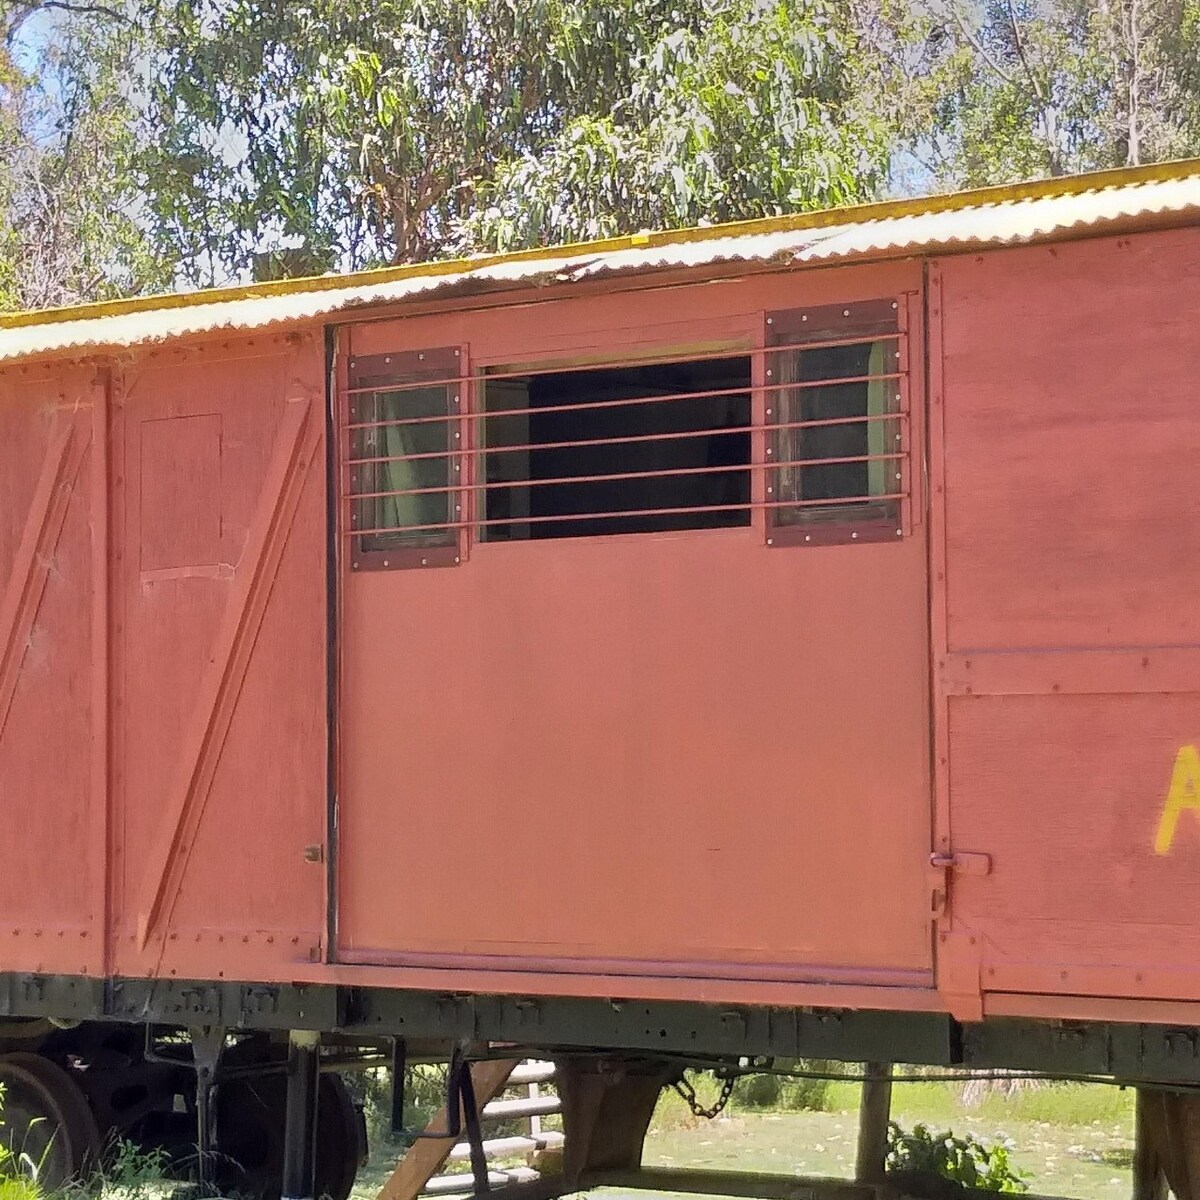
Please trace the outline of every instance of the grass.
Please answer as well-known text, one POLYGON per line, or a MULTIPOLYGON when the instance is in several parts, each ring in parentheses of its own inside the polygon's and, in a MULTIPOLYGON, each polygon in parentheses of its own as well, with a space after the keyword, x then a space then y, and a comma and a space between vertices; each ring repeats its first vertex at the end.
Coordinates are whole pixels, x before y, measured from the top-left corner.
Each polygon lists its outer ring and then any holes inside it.
MULTIPOLYGON (((1109 1086, 1062 1083, 1019 1088, 1008 1094, 990 1090, 978 1106, 964 1106, 961 1084, 933 1079, 893 1085, 892 1116, 903 1124, 950 1125, 967 1118, 996 1122, 1048 1123, 1065 1126, 1084 1126, 1126 1124, 1132 1129, 1134 1092, 1109 1086)), ((697 1124, 685 1102, 673 1089, 666 1090, 656 1110, 653 1127, 657 1132, 697 1124)), ((853 1081, 830 1081, 820 1111, 849 1114, 858 1110, 860 1085, 853 1081)), ((710 1075, 692 1077, 700 1102, 711 1105, 720 1087, 710 1075)), ((756 1107, 740 1102, 741 1090, 736 1090, 728 1110, 732 1114, 751 1115, 756 1107)), ((776 1111, 787 1111, 794 1106, 783 1105, 776 1111)))
MULTIPOLYGON (((1020 1089, 1007 1096, 993 1091, 974 1109, 963 1106, 960 1085, 933 1080, 895 1085, 892 1117, 908 1130, 918 1123, 1009 1145, 1014 1166, 1028 1179, 1031 1191, 1094 1200, 1123 1200, 1129 1194, 1133 1120, 1133 1092, 1095 1085, 1058 1084, 1020 1089)), ((694 1120, 679 1098, 663 1098, 646 1145, 646 1165, 768 1172, 850 1178, 853 1173, 857 1131, 858 1084, 838 1081, 828 1089, 825 1112, 753 1112, 733 1104, 725 1117, 709 1123, 694 1120)))
MULTIPOLYGON (((997 1092, 988 1093, 977 1108, 964 1108, 960 1090, 946 1083, 928 1082, 895 1085, 892 1110, 898 1120, 950 1123, 965 1116, 995 1122, 1048 1123, 1063 1126, 1110 1125, 1125 1122, 1132 1128, 1133 1112, 1133 1092, 1101 1085, 1057 1084, 1021 1089, 1007 1095, 997 1092)), ((857 1086, 838 1083, 840 1107, 849 1109, 857 1106, 857 1086)))
MULTIPOLYGON (((963 1106, 961 1084, 930 1080, 895 1085, 892 1117, 908 1130, 918 1123, 1009 1145, 1014 1166, 1027 1178, 1032 1192, 1074 1197, 1080 1200, 1126 1200, 1130 1191, 1134 1093, 1104 1086, 1057 1084, 1018 1089, 1008 1095, 990 1091, 976 1107, 963 1106)), ((739 1088, 724 1115, 710 1122, 695 1117, 681 1097, 669 1088, 660 1099, 646 1144, 645 1165, 850 1178, 854 1172, 859 1086, 853 1082, 832 1082, 824 1096, 825 1111, 764 1111, 743 1102, 748 1090, 739 1088)), ((355 1186, 355 1200, 371 1200, 393 1163, 380 1153, 355 1186)), ((709 1075, 692 1077, 701 1103, 712 1104, 720 1087, 709 1075)), ((611 1192, 603 1200, 625 1200, 611 1192)))
POLYGON ((0 1177, 0 1200, 41 1200, 42 1194, 36 1181, 25 1176, 0 1177))
MULTIPOLYGON (((1124 1200, 1130 1190, 1134 1093, 1109 1087, 1061 1083, 986 1094, 976 1107, 964 1106, 960 1084, 930 1079, 893 1087, 893 1118, 908 1130, 918 1123, 1008 1145, 1014 1166, 1027 1178, 1032 1191, 1091 1200, 1124 1200)), ((836 1080, 823 1092, 823 1111, 761 1108, 762 1092, 740 1084, 726 1113, 711 1122, 696 1118, 682 1098, 669 1088, 660 1100, 646 1145, 646 1165, 850 1178, 853 1172, 857 1132, 858 1084, 836 1080)), ((116 1146, 100 1184, 87 1193, 108 1200, 150 1200, 163 1194, 162 1161, 129 1145, 116 1146)), ((12 1169, 0 1173, 0 1200, 82 1200, 79 1188, 48 1196, 32 1172, 12 1169)), ((357 1200, 372 1199, 395 1161, 396 1148, 380 1147, 371 1164, 362 1172, 353 1192, 357 1200)), ((701 1104, 712 1104, 720 1085, 706 1074, 693 1079, 701 1104)), ((798 1093, 784 1089, 783 1101, 795 1103, 798 1093)))
POLYGON ((41 1164, 31 1161, 28 1155, 0 1146, 0 1200, 95 1200, 99 1197, 109 1200, 157 1200, 168 1195, 177 1185, 165 1179, 166 1155, 160 1151, 143 1151, 129 1141, 119 1141, 114 1144, 104 1167, 96 1177, 85 1182, 73 1182, 57 1190, 48 1190, 39 1178, 41 1164))

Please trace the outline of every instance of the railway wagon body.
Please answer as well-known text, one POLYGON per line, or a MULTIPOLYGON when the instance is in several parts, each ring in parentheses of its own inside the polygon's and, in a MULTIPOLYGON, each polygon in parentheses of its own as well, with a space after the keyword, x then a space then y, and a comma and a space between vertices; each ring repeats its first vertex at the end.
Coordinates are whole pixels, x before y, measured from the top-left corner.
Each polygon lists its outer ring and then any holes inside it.
MULTIPOLYGON (((0 881, 0 1009, 8 1051, 68 1068, 122 1038, 121 1072, 79 1080, 101 1133, 170 1112, 179 1083, 137 1040, 162 1025, 197 1030, 189 1070, 219 1072, 224 1032, 314 1031, 369 1048, 393 1038, 712 1059, 802 1055, 1113 1073, 1132 1080, 1191 1078, 1200 1016, 1200 487, 1200 167, 1185 165, 488 260, 0 319, 0 784, 8 845, 0 881), (142 1088, 136 1118, 117 1102, 131 1078, 142 1088)), ((339 1125, 337 1163, 353 1161, 342 1094, 323 1098, 339 1125)))

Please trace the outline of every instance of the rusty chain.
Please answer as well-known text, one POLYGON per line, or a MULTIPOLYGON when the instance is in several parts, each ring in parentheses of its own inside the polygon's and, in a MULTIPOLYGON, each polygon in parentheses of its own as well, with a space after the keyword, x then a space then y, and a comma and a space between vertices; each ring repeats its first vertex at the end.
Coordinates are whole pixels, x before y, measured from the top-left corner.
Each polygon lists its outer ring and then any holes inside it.
POLYGON ((737 1076, 729 1075, 722 1082, 722 1088, 714 1104, 706 1107, 699 1101, 695 1088, 684 1075, 675 1081, 672 1086, 688 1105, 694 1116, 708 1120, 715 1118, 725 1109, 731 1097, 737 1076))

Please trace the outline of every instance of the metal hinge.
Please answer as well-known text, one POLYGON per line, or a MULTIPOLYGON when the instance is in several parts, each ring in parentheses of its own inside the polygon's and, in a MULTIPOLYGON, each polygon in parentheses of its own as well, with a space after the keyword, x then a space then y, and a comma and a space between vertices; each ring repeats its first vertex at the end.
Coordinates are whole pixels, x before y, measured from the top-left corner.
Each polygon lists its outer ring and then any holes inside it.
POLYGON ((938 921, 945 915, 947 900, 948 876, 950 872, 979 877, 986 876, 991 872, 991 855, 984 853, 961 852, 945 854, 932 853, 929 860, 932 878, 931 917, 938 921))

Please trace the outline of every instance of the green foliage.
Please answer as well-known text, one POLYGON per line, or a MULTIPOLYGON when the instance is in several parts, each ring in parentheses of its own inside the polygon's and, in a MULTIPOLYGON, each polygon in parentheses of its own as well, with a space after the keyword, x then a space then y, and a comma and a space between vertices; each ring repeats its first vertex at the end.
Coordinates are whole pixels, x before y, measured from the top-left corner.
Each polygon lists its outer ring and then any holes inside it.
POLYGON ((47 306, 289 269, 311 272, 516 248, 844 204, 895 191, 976 185, 1200 154, 1200 0, 107 0, 0 0, 0 309, 47 306))
MULTIPOLYGON (((24 1146, 16 1146, 0 1137, 0 1200, 45 1200, 44 1190, 38 1182, 43 1161, 33 1159, 24 1146)), ((0 1084, 0 1127, 2 1127, 4 1088, 0 1084)))
POLYGON ((1135 1092, 1131 1089, 1074 1083, 1054 1083, 1015 1091, 1007 1095, 994 1095, 986 1098, 978 1111, 990 1120, 1040 1122, 1062 1127, 1103 1125, 1132 1127, 1135 1092))
POLYGON ((871 197, 882 184, 888 142, 883 125, 857 102, 860 71, 854 31, 825 3, 739 1, 710 7, 706 20, 698 10, 691 21, 664 31, 639 48, 631 63, 629 87, 605 112, 576 115, 542 146, 499 164, 491 179, 477 183, 478 205, 458 228, 462 247, 510 248, 587 237, 605 237, 641 227, 675 227, 836 205, 871 197))
MULTIPOLYGON (((80 1200, 103 1192, 114 1200, 147 1200, 160 1194, 168 1163, 168 1154, 162 1149, 144 1149, 125 1139, 115 1141, 107 1153, 103 1170, 93 1180, 72 1182, 50 1194, 43 1185, 43 1168, 52 1143, 48 1143, 40 1157, 35 1158, 24 1145, 14 1145, 0 1137, 0 1200, 80 1200)), ((2 1127, 4 1090, 0 1084, 0 1127, 2 1127)))
POLYGON ((297 242, 331 266, 420 259, 456 252, 560 242, 653 226, 671 226, 845 202, 871 196, 883 182, 887 135, 873 112, 859 104, 860 52, 845 6, 821 0, 236 0, 169 0, 162 21, 170 30, 150 100, 143 175, 159 239, 198 277, 245 270, 256 251, 297 242))
MULTIPOLYGON (((43 1193, 36 1179, 24 1174, 0 1174, 0 1200, 43 1200, 43 1193)), ((4 1171, 4 1166, 0 1162, 0 1171, 4 1171)))
MULTIPOLYGON (((656 1104, 650 1128, 654 1132, 672 1131, 693 1128, 704 1123, 704 1119, 695 1116, 687 1103, 673 1087, 665 1087, 660 1094, 656 1104)), ((721 1083, 710 1071, 694 1071, 688 1077, 695 1090, 697 1102, 709 1108, 715 1103, 721 1090, 721 1083)))
POLYGON ((168 1169, 169 1155, 163 1149, 145 1149, 126 1139, 121 1139, 115 1142, 107 1156, 102 1178, 104 1190, 107 1195, 114 1195, 121 1200, 145 1200, 158 1192, 168 1169))
POLYGON ((905 73, 920 82, 908 88, 905 118, 914 150, 941 181, 961 187, 1177 158, 1200 153, 1200 69, 1195 49, 1200 20, 1199 0, 931 0, 906 46, 920 61, 920 70, 905 73))
POLYGON ((1008 1148, 1000 1144, 987 1145, 970 1134, 958 1136, 950 1132, 933 1133, 923 1124, 917 1124, 907 1134, 896 1122, 889 1124, 887 1171, 939 1176, 968 1188, 1005 1193, 1023 1193, 1029 1188, 1021 1174, 1012 1165, 1008 1148))
POLYGON ((135 145, 134 108, 128 74, 141 44, 136 28, 116 10, 100 5, 75 6, 50 0, 0 0, 0 309, 44 307, 128 294, 166 283, 169 275, 154 258, 139 217, 132 162, 135 145))
MULTIPOLYGON (((737 1109, 783 1111, 830 1111, 830 1100, 833 1081, 828 1079, 770 1074, 743 1076, 735 1086, 732 1099, 737 1109)), ((821 1060, 798 1060, 794 1062, 779 1061, 778 1066, 821 1073, 830 1073, 841 1069, 841 1064, 834 1064, 821 1060)))
MULTIPOLYGON (((1134 1097, 1132 1090, 1100 1085, 1039 1081, 1035 1084, 1006 1091, 988 1088, 973 1103, 966 1099, 967 1084, 940 1080, 935 1077, 920 1081, 893 1084, 892 1115, 903 1124, 919 1120, 927 1124, 949 1125, 960 1119, 965 1107, 972 1117, 1000 1129, 1013 1122, 1044 1123, 1063 1128, 1074 1126, 1132 1126, 1134 1097)), ((857 1084, 837 1082, 830 1086, 827 1111, 856 1112, 861 1092, 857 1084)), ((897 1073, 910 1074, 913 1068, 901 1067, 897 1073)))
MULTIPOLYGON (((391 1156, 395 1158, 395 1148, 402 1140, 391 1135, 391 1073, 381 1068, 345 1074, 344 1080, 357 1101, 362 1104, 368 1132, 368 1144, 376 1148, 392 1147, 391 1156)), ((405 1079, 405 1125, 410 1129, 423 1129, 445 1103, 447 1094, 447 1067, 435 1064, 418 1064, 408 1068, 405 1079)))

